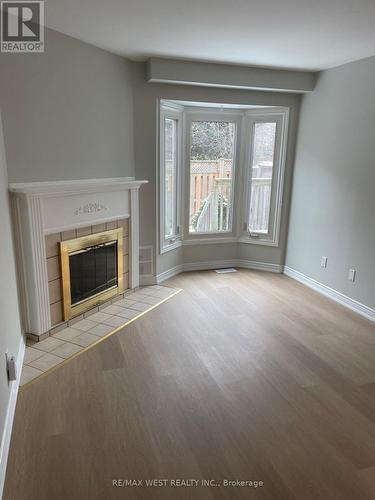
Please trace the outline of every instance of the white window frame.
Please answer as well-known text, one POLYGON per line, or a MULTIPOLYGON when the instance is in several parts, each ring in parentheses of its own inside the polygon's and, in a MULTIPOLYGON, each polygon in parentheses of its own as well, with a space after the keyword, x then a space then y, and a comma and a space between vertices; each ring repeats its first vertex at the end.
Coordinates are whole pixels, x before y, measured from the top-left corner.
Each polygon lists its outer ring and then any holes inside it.
POLYGON ((279 108, 262 110, 251 110, 246 113, 246 132, 245 142, 247 150, 243 178, 244 191, 243 193, 242 222, 239 232, 240 236, 239 241, 242 243, 247 243, 270 246, 279 246, 279 241, 284 182, 288 132, 289 108, 279 108), (261 122, 276 122, 276 134, 271 193, 271 204, 270 209, 268 233, 256 232, 249 232, 249 210, 251 199, 251 188, 253 153, 254 131, 254 125, 261 122))
POLYGON ((237 185, 239 156, 241 132, 242 113, 231 110, 212 109, 208 108, 204 109, 200 108, 192 110, 190 109, 185 111, 184 131, 185 139, 184 184, 184 235, 183 244, 188 245, 236 241, 237 199, 237 195, 238 189, 237 185), (191 136, 191 123, 195 121, 226 121, 235 123, 235 130, 232 185, 231 198, 231 208, 230 229, 226 231, 208 232, 189 232, 190 206, 190 158, 191 136))
POLYGON ((160 254, 161 254, 179 247, 182 243, 182 186, 182 165, 183 143, 183 108, 179 106, 172 106, 160 100, 159 141, 159 232, 160 254), (165 144, 164 135, 164 123, 165 119, 169 119, 176 120, 177 124, 177 144, 176 149, 177 163, 176 174, 177 172, 175 209, 176 211, 176 225, 174 234, 170 235, 166 238, 165 231, 165 175, 164 164, 165 153, 164 148, 165 144))

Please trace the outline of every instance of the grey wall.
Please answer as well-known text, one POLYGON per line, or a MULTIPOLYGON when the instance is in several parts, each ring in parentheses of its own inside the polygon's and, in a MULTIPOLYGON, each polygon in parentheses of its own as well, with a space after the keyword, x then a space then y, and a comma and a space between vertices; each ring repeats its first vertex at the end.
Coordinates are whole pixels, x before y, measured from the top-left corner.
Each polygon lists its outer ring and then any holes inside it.
POLYGON ((283 263, 285 252, 286 230, 288 211, 288 204, 291 176, 293 164, 296 129, 300 99, 300 95, 294 94, 192 86, 164 84, 160 83, 147 83, 146 72, 146 65, 142 63, 133 63, 134 79, 134 119, 135 157, 137 178, 149 179, 149 184, 141 189, 140 200, 140 218, 141 222, 140 233, 140 245, 154 245, 156 272, 160 273, 184 262, 197 262, 211 260, 224 260, 238 258, 278 264, 283 263), (282 215, 282 225, 279 248, 273 248, 247 244, 228 244, 189 246, 168 252, 160 256, 155 245, 156 239, 156 216, 157 210, 156 187, 157 141, 158 98, 236 104, 245 104, 287 106, 291 108, 289 146, 286 169, 284 205, 282 215))
MULTIPOLYGON (((0 107, 3 117, 9 181, 17 182, 123 176, 135 176, 140 179, 147 179, 151 182, 140 190, 140 245, 154 245, 156 270, 159 273, 183 262, 205 261, 207 254, 213 259, 238 258, 277 263, 283 262, 286 218, 284 213, 280 247, 271 249, 249 245, 215 246, 214 250, 201 246, 197 248, 188 247, 160 256, 156 255, 156 219, 157 103, 157 98, 165 98, 245 104, 256 104, 290 106, 292 111, 290 148, 293 152, 296 118, 301 96, 295 94, 146 83, 146 64, 131 62, 69 37, 46 29, 46 52, 42 54, 0 54, 0 107)), ((287 201, 292 161, 290 156, 287 166, 285 189, 287 201)))
MULTIPOLYGON (((6 169, 1 126, 0 133, 0 298, 1 323, 0 346, 0 427, 2 435, 12 386, 7 381, 5 362, 5 353, 18 354, 21 338, 21 330, 7 191, 8 181, 19 182, 126 176, 134 176, 133 123, 133 103, 131 73, 131 64, 124 59, 74 39, 50 30, 46 30, 45 46, 47 51, 43 54, 0 54, 0 108, 2 117, 8 173, 6 169)), ((2 484, 0 475, 0 497, 2 484)))
POLYGON ((293 185, 292 208, 290 218, 286 265, 370 307, 375 308, 375 98, 374 93, 375 71, 375 57, 326 71, 321 74, 314 92, 303 97, 293 185), (357 269, 357 281, 353 284, 347 280, 348 268, 357 269), (321 269, 320 262, 322 254, 328 257, 328 269, 321 269))
MULTIPOLYGON (((2 137, 1 114, 0 116, 0 225, 0 301, 1 321, 0 344, 0 417, 1 441, 4 437, 4 428, 11 390, 11 385, 8 381, 5 360, 5 353, 17 355, 20 347, 21 337, 21 330, 16 280, 15 264, 11 230, 10 217, 5 160, 5 156, 2 137)), ((2 490, 2 482, 4 478, 1 474, 0 477, 0 497, 2 490)), ((5 464, 1 464, 0 472, 5 474, 5 464)))
POLYGON ((151 182, 140 190, 140 245, 154 245, 156 272, 160 273, 183 262, 230 259, 237 258, 282 264, 284 259, 289 192, 293 160, 296 127, 300 96, 295 94, 151 83, 147 83, 146 64, 130 62, 89 45, 51 30, 46 30, 46 52, 42 54, 0 54, 0 108, 3 114, 4 132, 8 164, 8 175, 11 182, 123 176, 135 176, 140 179, 147 179, 151 182), (248 104, 287 106, 291 108, 289 151, 287 161, 280 247, 272 248, 246 244, 187 247, 159 256, 157 251, 156 216, 157 212, 156 183, 158 98, 248 104))
POLYGON ((9 177, 10 182, 129 176, 134 175, 133 130, 133 107, 130 74, 130 63, 124 59, 62 34, 46 29, 45 52, 41 54, 0 54, 0 107, 2 111, 9 177))

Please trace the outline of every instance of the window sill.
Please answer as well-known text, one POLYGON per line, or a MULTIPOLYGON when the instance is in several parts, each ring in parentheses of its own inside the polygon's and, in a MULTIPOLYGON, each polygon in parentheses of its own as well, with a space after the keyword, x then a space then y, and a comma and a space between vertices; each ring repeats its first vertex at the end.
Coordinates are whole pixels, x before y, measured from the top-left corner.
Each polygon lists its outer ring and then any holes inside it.
POLYGON ((255 238, 243 235, 237 240, 239 243, 252 244, 266 246, 278 247, 279 246, 279 242, 275 240, 262 238, 261 237, 255 238))
POLYGON ((183 246, 198 245, 216 244, 235 243, 239 240, 235 237, 230 237, 226 236, 224 237, 220 237, 214 236, 216 237, 209 238, 205 237, 205 238, 200 237, 202 238, 196 237, 198 238, 183 239, 182 244, 183 246))
POLYGON ((212 238, 203 238, 187 239, 182 241, 183 246, 205 245, 214 244, 223 244, 240 243, 260 245, 265 246, 278 247, 279 245, 277 241, 262 239, 249 238, 245 236, 238 238, 234 237, 212 238))
POLYGON ((167 244, 169 243, 164 243, 160 250, 160 255, 176 249, 182 246, 182 243, 181 238, 179 238, 177 239, 173 243, 167 244))
POLYGON ((275 247, 279 247, 279 242, 270 239, 254 238, 250 238, 244 235, 238 238, 233 236, 205 238, 196 238, 182 239, 180 238, 171 244, 163 246, 160 251, 160 255, 176 249, 182 246, 191 246, 217 244, 227 244, 240 243, 256 245, 275 247))

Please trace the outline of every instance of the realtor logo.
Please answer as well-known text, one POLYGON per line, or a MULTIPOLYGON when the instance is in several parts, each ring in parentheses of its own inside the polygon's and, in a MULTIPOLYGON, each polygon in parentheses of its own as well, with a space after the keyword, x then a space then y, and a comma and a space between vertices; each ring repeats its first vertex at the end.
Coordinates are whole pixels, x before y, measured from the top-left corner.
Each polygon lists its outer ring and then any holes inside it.
POLYGON ((44 52, 44 1, 25 1, 21 2, 12 0, 7 1, 1 1, 1 52, 44 52))

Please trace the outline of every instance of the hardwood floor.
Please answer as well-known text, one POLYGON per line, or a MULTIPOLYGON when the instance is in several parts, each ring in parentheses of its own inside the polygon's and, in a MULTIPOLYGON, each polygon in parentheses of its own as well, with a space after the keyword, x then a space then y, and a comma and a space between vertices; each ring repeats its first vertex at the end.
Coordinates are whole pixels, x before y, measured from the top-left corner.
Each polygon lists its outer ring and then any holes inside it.
POLYGON ((15 417, 4 496, 5 500, 50 500, 173 499, 366 500, 375 498, 375 325, 285 276, 240 269, 237 273, 219 275, 213 272, 185 273, 168 282, 184 290, 172 299, 20 393, 15 417), (232 480, 255 480, 264 482, 262 487, 191 486, 187 487, 112 487, 113 479, 143 480, 162 479, 232 480))

